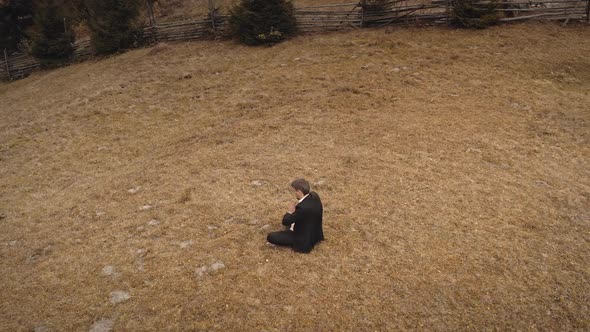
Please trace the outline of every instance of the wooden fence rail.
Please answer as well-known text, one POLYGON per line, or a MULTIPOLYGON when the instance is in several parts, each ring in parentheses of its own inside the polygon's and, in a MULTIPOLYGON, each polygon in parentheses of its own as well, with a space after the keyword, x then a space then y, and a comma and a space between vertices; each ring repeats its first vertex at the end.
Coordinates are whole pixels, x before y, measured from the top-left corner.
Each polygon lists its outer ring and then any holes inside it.
MULTIPOLYGON (((345 29, 398 24, 410 24, 417 21, 433 24, 449 24, 453 0, 431 0, 421 4, 415 1, 393 0, 385 5, 378 11, 365 8, 359 3, 351 3, 318 5, 295 9, 295 15, 299 31, 306 33, 341 30, 345 29)), ((502 22, 536 19, 551 20, 577 20, 590 22, 590 0, 513 0, 494 1, 502 22)), ((225 33, 229 15, 218 14, 212 0, 208 0, 208 16, 201 18, 172 22, 158 22, 151 14, 149 18, 149 24, 144 30, 144 42, 148 43, 203 39, 225 33)), ((0 61, 0 79, 18 79, 26 76, 39 67, 39 61, 27 54, 14 54, 8 55, 5 51, 0 61)), ((94 54, 90 39, 86 37, 76 41, 74 48, 73 61, 80 61, 94 54)), ((479 0, 476 5, 488 5, 492 0, 479 0)), ((146 0, 146 4, 151 4, 150 0, 146 0)))
POLYGON ((181 22, 177 22, 167 25, 155 25, 153 31, 155 38, 159 41, 166 41, 187 40, 204 38, 209 34, 212 27, 212 21, 208 19, 204 20, 194 20, 181 22))

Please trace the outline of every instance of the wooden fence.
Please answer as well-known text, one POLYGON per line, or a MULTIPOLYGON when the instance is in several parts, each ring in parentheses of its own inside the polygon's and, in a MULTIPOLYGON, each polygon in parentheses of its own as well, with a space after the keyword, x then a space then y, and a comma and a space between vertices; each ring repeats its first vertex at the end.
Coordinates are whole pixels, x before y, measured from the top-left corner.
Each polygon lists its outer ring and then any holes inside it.
POLYGON ((146 29, 146 36, 147 36, 155 41, 175 41, 182 40, 203 39, 215 32, 214 21, 209 18, 200 19, 181 21, 177 22, 163 23, 156 24, 152 27, 146 29))
POLYGON ((21 78, 26 76, 39 67, 39 62, 33 57, 27 54, 13 54, 8 57, 5 50, 4 55, 4 60, 1 64, 3 70, 0 72, 0 76, 4 79, 16 79, 21 78))
MULTIPOLYGON (((437 24, 448 24, 450 20, 452 0, 394 0, 381 6, 378 10, 364 6, 360 3, 335 4, 296 8, 295 15, 299 30, 304 33, 309 33, 368 27, 420 23, 437 24)), ((496 10, 500 15, 500 22, 506 22, 535 19, 554 20, 577 20, 590 22, 590 0, 496 0, 496 10)), ((144 39, 148 43, 203 39, 218 35, 222 35, 225 31, 228 15, 221 15, 214 9, 213 0, 209 0, 209 15, 203 18, 172 22, 157 22, 153 15, 153 11, 148 7, 148 25, 144 30, 144 39)), ((0 79, 18 79, 26 76, 39 67, 39 62, 34 58, 26 54, 16 54, 8 55, 4 52, 0 66, 0 79)), ((73 61, 80 61, 94 54, 89 38, 84 38, 76 41, 73 61)), ((491 0, 480 0, 476 5, 488 5, 491 0)))

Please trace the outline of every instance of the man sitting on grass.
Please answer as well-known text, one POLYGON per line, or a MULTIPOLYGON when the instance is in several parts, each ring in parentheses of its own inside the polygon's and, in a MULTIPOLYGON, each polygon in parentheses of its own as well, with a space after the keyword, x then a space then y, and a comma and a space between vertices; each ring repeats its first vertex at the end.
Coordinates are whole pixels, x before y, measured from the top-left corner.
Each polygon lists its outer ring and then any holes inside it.
POLYGON ((291 184, 291 188, 299 202, 292 202, 289 206, 288 212, 283 217, 282 224, 288 229, 281 231, 268 233, 267 241, 276 245, 291 246, 296 252, 309 253, 317 243, 324 240, 322 225, 323 207, 319 195, 314 192, 310 192, 310 184, 303 178, 294 180, 291 184))

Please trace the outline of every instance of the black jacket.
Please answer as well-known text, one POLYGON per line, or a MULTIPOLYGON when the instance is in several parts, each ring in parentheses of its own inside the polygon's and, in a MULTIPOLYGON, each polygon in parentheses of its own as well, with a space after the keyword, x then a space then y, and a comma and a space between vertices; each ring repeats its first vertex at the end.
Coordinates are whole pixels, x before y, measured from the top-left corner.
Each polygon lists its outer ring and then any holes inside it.
POLYGON ((300 203, 296 205, 295 212, 291 214, 287 213, 283 216, 282 225, 289 226, 293 223, 295 224, 294 229, 295 238, 294 240, 293 249, 298 252, 302 252, 306 253, 310 252, 317 243, 324 240, 322 225, 323 207, 319 195, 314 192, 310 192, 308 197, 307 197, 300 203))

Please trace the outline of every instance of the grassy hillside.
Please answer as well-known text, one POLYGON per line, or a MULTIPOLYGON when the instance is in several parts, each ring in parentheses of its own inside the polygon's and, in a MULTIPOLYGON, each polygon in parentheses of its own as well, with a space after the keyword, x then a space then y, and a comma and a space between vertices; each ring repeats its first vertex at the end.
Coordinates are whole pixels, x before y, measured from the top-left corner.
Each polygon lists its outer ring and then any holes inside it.
POLYGON ((228 42, 199 42, 164 45, 35 75, 0 87, 0 331, 27 331, 44 326, 55 331, 88 330, 95 324, 112 325, 115 331, 210 330, 376 331, 412 328, 434 330, 590 330, 590 110, 590 29, 532 24, 497 27, 482 31, 455 31, 442 28, 378 30, 300 37, 271 48, 248 48, 228 42), (287 184, 299 175, 308 178, 324 201, 326 240, 308 256, 265 245, 266 232, 280 228, 279 221, 291 199, 287 184), (118 291, 128 292, 130 299, 116 303, 118 291), (211 265, 221 262, 225 267, 213 272, 211 265))

